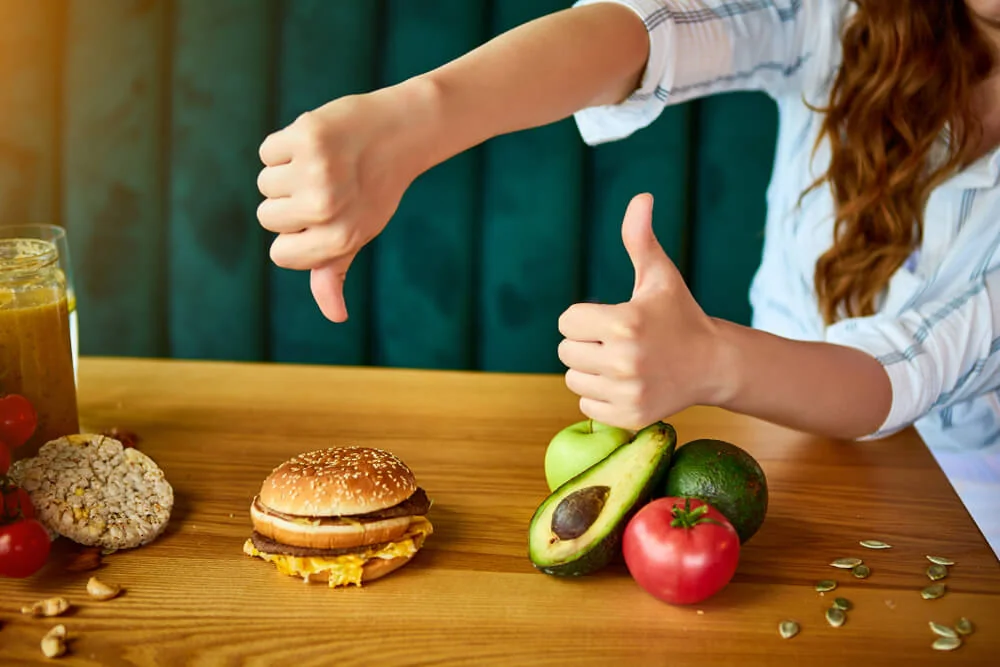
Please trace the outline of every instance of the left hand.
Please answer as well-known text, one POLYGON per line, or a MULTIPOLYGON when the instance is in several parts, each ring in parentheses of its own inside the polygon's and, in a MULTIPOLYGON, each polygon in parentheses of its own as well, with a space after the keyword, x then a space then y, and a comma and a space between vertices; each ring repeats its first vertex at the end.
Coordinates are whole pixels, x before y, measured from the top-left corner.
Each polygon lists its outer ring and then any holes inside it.
POLYGON ((646 193, 632 198, 623 221, 622 238, 635 271, 634 291, 629 302, 608 305, 584 303, 572 305, 559 319, 559 330, 565 338, 558 347, 559 358, 567 367, 566 384, 580 399, 580 409, 587 416, 598 421, 623 428, 638 429, 693 405, 711 403, 717 390, 720 349, 718 326, 698 305, 688 289, 681 274, 659 244, 652 229, 652 197, 646 193))

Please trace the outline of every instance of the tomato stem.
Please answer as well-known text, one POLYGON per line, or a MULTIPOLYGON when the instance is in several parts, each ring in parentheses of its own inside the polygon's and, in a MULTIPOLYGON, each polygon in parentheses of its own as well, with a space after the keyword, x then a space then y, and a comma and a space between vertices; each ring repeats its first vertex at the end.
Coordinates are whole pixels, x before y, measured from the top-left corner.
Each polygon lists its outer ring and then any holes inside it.
POLYGON ((700 523, 712 523, 722 525, 718 521, 710 517, 704 516, 709 510, 709 506, 704 503, 695 508, 691 508, 691 498, 685 498, 685 503, 683 509, 678 505, 674 505, 672 512, 673 519, 670 525, 676 528, 690 529, 700 523))

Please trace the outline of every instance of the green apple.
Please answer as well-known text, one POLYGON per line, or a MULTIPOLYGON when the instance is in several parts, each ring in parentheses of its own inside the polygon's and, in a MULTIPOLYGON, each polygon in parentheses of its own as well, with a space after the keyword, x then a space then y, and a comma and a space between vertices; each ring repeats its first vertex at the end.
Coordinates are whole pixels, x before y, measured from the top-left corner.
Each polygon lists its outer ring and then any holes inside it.
POLYGON ((558 432, 551 440, 546 451, 544 462, 545 474, 549 489, 553 491, 570 479, 607 457, 611 452, 632 439, 632 431, 608 425, 589 419, 571 425, 558 432))

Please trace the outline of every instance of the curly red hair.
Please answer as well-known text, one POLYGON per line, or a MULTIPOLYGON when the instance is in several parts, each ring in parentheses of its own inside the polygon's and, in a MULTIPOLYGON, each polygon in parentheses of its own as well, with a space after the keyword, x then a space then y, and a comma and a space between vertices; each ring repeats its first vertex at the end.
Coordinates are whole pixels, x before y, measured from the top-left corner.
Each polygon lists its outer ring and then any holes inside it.
POLYGON ((826 183, 831 187, 835 203, 834 244, 818 259, 814 279, 821 312, 827 325, 843 317, 873 315, 879 295, 921 240, 924 208, 931 191, 970 159, 980 144, 981 128, 972 109, 972 90, 988 76, 993 64, 990 45, 977 30, 963 0, 854 0, 857 8, 842 34, 843 62, 834 80, 828 106, 819 110, 824 117, 818 142, 828 140, 832 156, 827 172, 806 191, 826 183), (935 161, 932 149, 945 132, 948 146, 944 158, 935 161))

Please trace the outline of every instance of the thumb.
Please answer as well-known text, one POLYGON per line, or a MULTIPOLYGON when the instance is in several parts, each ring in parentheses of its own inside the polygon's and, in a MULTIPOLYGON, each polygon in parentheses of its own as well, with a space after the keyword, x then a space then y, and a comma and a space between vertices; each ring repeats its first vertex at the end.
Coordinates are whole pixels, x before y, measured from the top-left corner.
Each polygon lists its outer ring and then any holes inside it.
POLYGON ((354 257, 353 255, 344 256, 320 267, 311 270, 310 280, 312 293, 316 302, 322 313, 328 320, 339 323, 347 320, 348 316, 344 294, 344 286, 347 271, 354 257))
POLYGON ((679 272, 659 243, 652 228, 653 198, 651 194, 646 193, 634 196, 631 200, 625 214, 622 226, 622 238, 627 252, 635 270, 635 280, 632 298, 644 292, 668 286, 680 277, 679 272))

